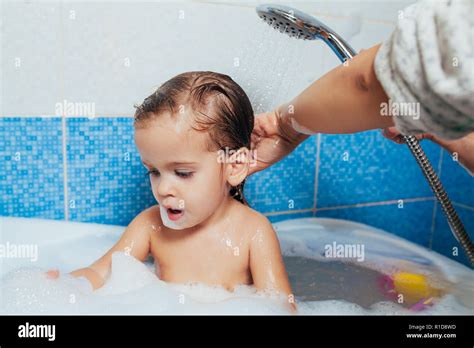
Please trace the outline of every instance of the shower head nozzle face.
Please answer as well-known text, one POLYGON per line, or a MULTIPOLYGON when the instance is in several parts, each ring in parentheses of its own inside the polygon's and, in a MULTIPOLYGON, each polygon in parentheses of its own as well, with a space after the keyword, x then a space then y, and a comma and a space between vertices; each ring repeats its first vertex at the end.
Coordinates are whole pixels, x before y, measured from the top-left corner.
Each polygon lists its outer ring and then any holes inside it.
POLYGON ((310 40, 320 39, 328 45, 342 62, 353 57, 356 53, 352 47, 334 31, 315 18, 295 9, 286 6, 274 5, 259 5, 256 9, 258 15, 267 23, 279 31, 297 39, 310 40))
POLYGON ((314 18, 303 13, 295 9, 289 7, 277 5, 259 5, 256 10, 260 18, 275 29, 292 37, 305 40, 316 40, 322 29, 326 29, 325 26, 314 18))

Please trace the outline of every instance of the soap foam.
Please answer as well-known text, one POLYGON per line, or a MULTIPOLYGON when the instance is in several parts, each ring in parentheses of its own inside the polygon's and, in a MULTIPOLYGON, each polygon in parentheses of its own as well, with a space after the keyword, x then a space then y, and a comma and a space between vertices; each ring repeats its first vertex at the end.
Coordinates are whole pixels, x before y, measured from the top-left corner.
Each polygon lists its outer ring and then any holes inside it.
POLYGON ((283 303, 271 297, 260 293, 250 286, 238 286, 234 292, 230 292, 221 287, 213 287, 202 284, 169 284, 160 280, 147 266, 133 257, 121 252, 115 252, 112 257, 112 272, 104 286, 94 291, 80 279, 75 278, 67 274, 61 274, 58 279, 50 279, 46 277, 45 270, 40 268, 21 268, 8 273, 1 281, 1 291, 5 300, 0 305, 0 313, 5 314, 168 314, 289 314, 283 303))
MULTIPOLYGON (((162 281, 155 275, 155 265, 141 262, 119 251, 112 256, 112 273, 102 288, 93 292, 86 279, 72 277, 66 273, 102 256, 118 239, 123 231, 123 227, 105 225, 2 217, 0 221, 2 240, 18 243, 38 243, 40 256, 34 268, 28 259, 2 259, 0 287, 0 313, 13 314, 288 314, 287 305, 271 295, 257 291, 254 286, 238 286, 232 293, 221 287, 211 287, 204 284, 170 284, 162 281), (56 266, 62 267, 59 279, 48 279, 44 272, 56 266)), ((441 255, 389 234, 363 225, 340 220, 308 218, 284 221, 274 225, 281 244, 282 252, 286 257, 297 256, 324 262, 333 262, 324 256, 324 244, 335 241, 339 243, 363 243, 365 247, 364 267, 375 269, 385 274, 392 274, 399 271, 425 274, 432 285, 447 289, 447 294, 436 300, 434 306, 420 312, 413 312, 395 303, 387 301, 375 302, 368 308, 346 301, 338 300, 301 301, 296 296, 296 303, 299 314, 318 314, 383 315, 402 314, 439 315, 452 314, 456 315, 473 314, 472 301, 474 289, 473 271, 462 265, 441 255)))
MULTIPOLYGON (((221 287, 214 287, 199 283, 185 284, 170 284, 160 280, 150 268, 133 257, 121 252, 115 252, 112 257, 112 272, 104 286, 95 291, 81 279, 75 278, 67 274, 61 274, 58 279, 50 279, 46 277, 45 270, 40 268, 24 267, 8 273, 1 282, 1 291, 5 300, 0 306, 0 313, 5 314, 160 314, 253 314, 286 315, 291 314, 282 296, 260 292, 252 286, 238 285, 232 293, 221 287)), ((368 315, 415 314, 392 302, 381 302, 374 305, 369 309, 365 309, 355 304, 339 300, 303 302, 297 300, 298 314, 337 314, 368 315)), ((469 310, 458 303, 453 296, 447 295, 435 306, 419 314, 472 314, 469 310)))

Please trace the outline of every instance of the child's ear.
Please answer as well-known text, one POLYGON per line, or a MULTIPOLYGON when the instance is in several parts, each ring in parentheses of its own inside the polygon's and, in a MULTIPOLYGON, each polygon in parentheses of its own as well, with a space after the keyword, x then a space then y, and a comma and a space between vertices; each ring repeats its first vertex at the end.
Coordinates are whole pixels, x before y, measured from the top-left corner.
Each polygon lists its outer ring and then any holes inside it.
POLYGON ((232 186, 236 186, 240 184, 247 176, 249 172, 250 151, 246 147, 242 147, 231 155, 229 157, 227 164, 227 179, 228 183, 232 186))

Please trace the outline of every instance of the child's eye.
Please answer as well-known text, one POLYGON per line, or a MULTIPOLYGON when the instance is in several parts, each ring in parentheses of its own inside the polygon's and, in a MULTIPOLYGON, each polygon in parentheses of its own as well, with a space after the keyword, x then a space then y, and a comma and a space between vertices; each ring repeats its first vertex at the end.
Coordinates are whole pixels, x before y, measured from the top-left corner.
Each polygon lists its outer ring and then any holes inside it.
POLYGON ((187 172, 179 171, 175 171, 176 175, 179 177, 184 178, 188 178, 192 177, 193 173, 194 172, 187 172))
POLYGON ((147 176, 150 175, 154 176, 158 176, 160 175, 159 171, 155 170, 148 170, 145 175, 147 176))

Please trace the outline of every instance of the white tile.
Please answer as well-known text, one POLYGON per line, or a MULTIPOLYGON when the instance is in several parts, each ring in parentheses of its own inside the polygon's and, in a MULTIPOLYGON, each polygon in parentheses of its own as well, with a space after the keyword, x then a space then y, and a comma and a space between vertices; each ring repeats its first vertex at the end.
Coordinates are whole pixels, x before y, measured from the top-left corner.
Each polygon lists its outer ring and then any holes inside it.
POLYGON ((395 24, 381 23, 373 23, 365 21, 362 24, 361 31, 351 39, 351 44, 354 49, 358 52, 362 49, 366 49, 371 47, 388 39, 395 28, 395 24))
POLYGON ((39 3, 9 2, 3 2, 0 17, 2 35, 1 46, 2 61, 0 66, 2 73, 2 93, 0 97, 0 116, 22 116, 48 114, 54 114, 56 104, 61 97, 60 40, 60 10, 58 2, 39 3))
POLYGON ((228 70, 233 67, 233 58, 239 51, 248 28, 235 25, 230 27, 229 22, 246 9, 230 9, 220 6, 188 3, 180 4, 161 3, 157 4, 150 3, 137 5, 132 3, 118 3, 112 8, 104 4, 91 4, 73 5, 77 19, 65 22, 65 77, 66 99, 72 101, 95 102, 97 115, 133 113, 133 103, 140 102, 151 93, 154 88, 178 73, 193 70, 228 70), (125 66, 125 59, 129 59, 130 67, 125 66))
MULTIPOLYGON (((324 62, 317 58, 317 54, 324 51, 320 44, 305 42, 289 38, 273 30, 259 19, 252 8, 206 4, 143 4, 139 6, 135 4, 121 3, 111 8, 103 4, 77 4, 70 8, 75 11, 75 19, 64 21, 65 53, 65 99, 72 102, 94 102, 97 115, 133 114, 133 104, 140 102, 152 92, 153 88, 179 73, 192 70, 211 70, 230 74, 240 83, 249 89, 249 93, 259 97, 255 99, 265 105, 275 105, 280 100, 285 100, 292 92, 291 85, 303 85, 319 74, 324 62), (296 69, 310 61, 310 69, 304 74, 296 69), (128 57, 131 66, 126 67, 123 62, 128 57), (240 66, 233 66, 236 58, 240 66), (276 92, 283 96, 277 98, 276 92), (179 14, 185 14, 181 20, 179 14)), ((70 11, 65 5, 64 12, 70 11)))
MULTIPOLYGON (((5 70, 5 81, 8 87, 4 94, 7 108, 11 114, 53 114, 55 104, 59 102, 95 103, 95 111, 98 116, 118 115, 130 116, 134 113, 133 103, 139 103, 163 82, 181 72, 193 70, 211 70, 229 74, 247 91, 257 111, 268 110, 290 100, 315 80, 340 63, 330 49, 321 40, 311 41, 297 40, 275 31, 257 17, 254 7, 190 2, 182 3, 114 3, 114 7, 106 3, 66 3, 62 4, 61 16, 48 17, 50 7, 44 5, 12 7, 5 32, 10 38, 5 48, 4 63, 12 60, 16 53, 34 60, 34 64, 16 71, 11 67, 5 70), (38 23, 38 8, 50 21, 38 23), (15 24, 22 16, 31 19, 24 25, 15 24), (22 39, 27 45, 20 44, 22 39)), ((359 22, 351 17, 347 18, 321 15, 319 19, 341 34, 356 50, 369 47, 389 36, 391 24, 359 22)))
POLYGON ((238 0, 200 0, 200 2, 225 4, 229 5, 238 6, 255 7, 261 4, 276 4, 285 5, 313 15, 349 16, 358 13, 363 18, 373 20, 396 21, 398 15, 398 11, 403 9, 409 5, 416 2, 416 0, 325 0, 313 1, 315 0, 299 0, 295 1, 289 0, 275 0, 271 1, 265 0, 244 1, 238 0))

